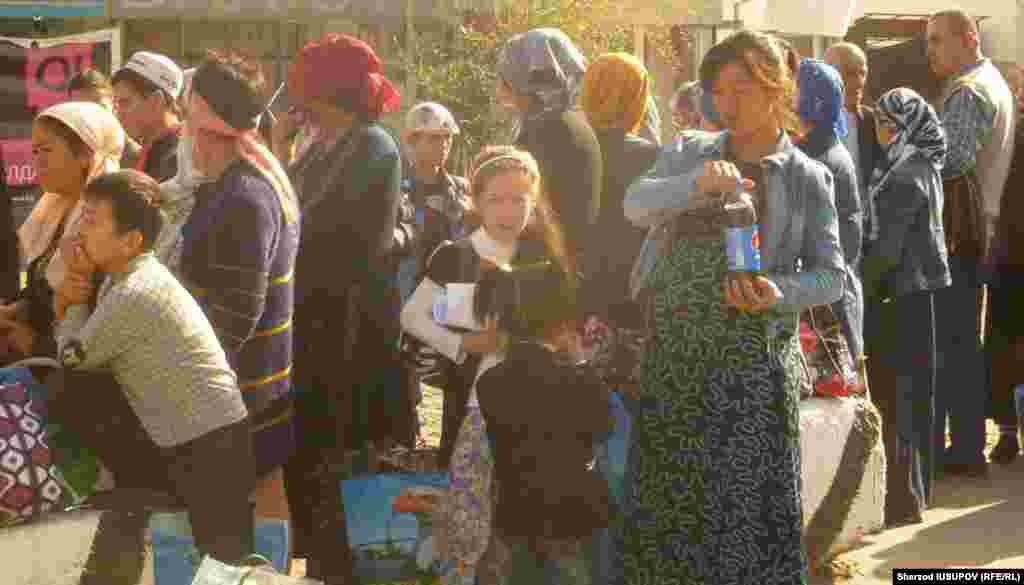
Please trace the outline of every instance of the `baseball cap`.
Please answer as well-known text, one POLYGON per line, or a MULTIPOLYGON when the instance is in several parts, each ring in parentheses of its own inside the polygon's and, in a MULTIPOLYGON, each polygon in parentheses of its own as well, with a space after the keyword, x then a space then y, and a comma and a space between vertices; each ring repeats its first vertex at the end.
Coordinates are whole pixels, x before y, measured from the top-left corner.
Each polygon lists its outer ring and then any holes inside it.
POLYGON ((184 75, 182 69, 168 57, 152 52, 141 51, 133 54, 121 70, 131 71, 144 78, 174 98, 178 98, 182 90, 184 82, 184 75))
POLYGON ((423 102, 410 109, 406 116, 406 132, 410 134, 420 132, 460 134, 460 128, 449 110, 437 102, 423 102))

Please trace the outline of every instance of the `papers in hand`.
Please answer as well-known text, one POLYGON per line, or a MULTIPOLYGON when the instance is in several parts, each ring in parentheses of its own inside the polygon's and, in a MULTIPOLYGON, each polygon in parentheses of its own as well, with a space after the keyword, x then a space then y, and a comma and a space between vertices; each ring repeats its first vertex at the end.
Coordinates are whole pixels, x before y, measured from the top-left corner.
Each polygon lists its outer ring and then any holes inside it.
POLYGON ((436 323, 447 326, 470 330, 481 330, 482 326, 475 319, 473 309, 476 284, 472 283, 449 283, 444 289, 439 290, 435 297, 433 307, 433 318, 436 323))
POLYGON ((250 585, 323 585, 322 581, 287 576, 276 573, 272 568, 266 568, 238 567, 222 563, 206 555, 200 565, 191 585, 237 585, 241 584, 250 585))

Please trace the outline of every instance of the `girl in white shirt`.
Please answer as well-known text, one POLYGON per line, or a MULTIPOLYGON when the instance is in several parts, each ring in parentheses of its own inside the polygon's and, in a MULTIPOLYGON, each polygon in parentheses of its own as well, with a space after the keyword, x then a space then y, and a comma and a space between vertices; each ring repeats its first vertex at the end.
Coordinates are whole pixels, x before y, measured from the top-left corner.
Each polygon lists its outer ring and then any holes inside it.
MULTIPOLYGON (((502 361, 510 338, 490 321, 476 325, 461 320, 459 327, 435 320, 435 305, 445 306, 443 299, 461 285, 476 285, 482 271, 549 260, 561 266, 566 274, 576 274, 566 254, 562 233, 542 187, 537 162, 529 153, 510 146, 491 146, 485 148, 474 161, 471 183, 471 192, 474 208, 481 225, 465 239, 440 246, 430 258, 424 277, 401 312, 401 324, 404 331, 439 352, 448 360, 443 377, 444 409, 439 464, 456 476, 470 475, 465 492, 451 494, 448 505, 458 511, 457 525, 441 529, 446 534, 440 547, 454 564, 468 569, 476 565, 488 546, 490 531, 489 502, 490 479, 489 472, 465 468, 481 461, 481 451, 486 451, 482 419, 473 390, 476 381, 482 373, 502 361), (457 437, 462 445, 460 453, 453 458, 457 437)), ((473 315, 472 297, 464 299, 468 314, 473 315)))
POLYGON ((556 261, 568 274, 575 274, 566 255, 561 229, 542 190, 537 162, 529 153, 510 146, 489 146, 476 157, 471 183, 473 204, 481 226, 463 240, 443 244, 431 255, 424 278, 401 312, 401 324, 404 331, 436 350, 451 362, 444 376, 445 405, 440 463, 446 466, 476 376, 500 361, 506 337, 489 322, 472 330, 439 324, 433 317, 434 302, 445 293, 446 287, 453 283, 476 284, 481 271, 491 267, 528 264, 544 260, 556 261))

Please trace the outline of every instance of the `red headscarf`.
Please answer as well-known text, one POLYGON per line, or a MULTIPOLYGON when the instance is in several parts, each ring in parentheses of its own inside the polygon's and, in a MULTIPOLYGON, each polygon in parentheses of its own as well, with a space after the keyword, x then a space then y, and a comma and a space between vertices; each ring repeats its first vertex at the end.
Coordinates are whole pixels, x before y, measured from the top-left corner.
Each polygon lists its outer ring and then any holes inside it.
POLYGON ((383 76, 383 64, 371 47, 363 41, 344 34, 330 33, 315 42, 308 43, 298 54, 291 64, 289 70, 288 91, 291 98, 304 103, 316 99, 331 100, 340 97, 355 97, 352 102, 364 108, 361 113, 372 119, 378 118, 382 113, 396 111, 400 104, 400 94, 388 79, 383 76))

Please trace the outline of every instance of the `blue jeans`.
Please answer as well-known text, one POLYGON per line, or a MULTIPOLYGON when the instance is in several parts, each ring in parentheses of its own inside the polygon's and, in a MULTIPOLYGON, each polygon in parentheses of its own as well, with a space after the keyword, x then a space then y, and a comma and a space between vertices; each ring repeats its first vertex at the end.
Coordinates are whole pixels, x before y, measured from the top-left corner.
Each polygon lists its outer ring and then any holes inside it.
POLYGON ((937 368, 936 409, 934 440, 939 468, 945 463, 966 464, 984 463, 985 419, 988 392, 986 366, 979 337, 981 299, 984 291, 977 259, 951 256, 948 260, 953 284, 949 287, 935 291, 936 364, 937 368), (947 417, 949 421, 951 444, 948 457, 943 457, 947 417))
POLYGON ((846 274, 844 290, 842 298, 831 306, 840 325, 855 365, 856 359, 864 354, 864 303, 862 283, 856 268, 849 267, 846 274))
POLYGON ((865 338, 870 358, 867 363, 872 399, 882 415, 884 441, 887 463, 887 486, 885 513, 887 522, 898 522, 918 518, 930 499, 934 457, 931 440, 934 416, 935 360, 935 310, 932 292, 920 292, 901 296, 884 303, 874 298, 866 306, 865 338))

